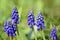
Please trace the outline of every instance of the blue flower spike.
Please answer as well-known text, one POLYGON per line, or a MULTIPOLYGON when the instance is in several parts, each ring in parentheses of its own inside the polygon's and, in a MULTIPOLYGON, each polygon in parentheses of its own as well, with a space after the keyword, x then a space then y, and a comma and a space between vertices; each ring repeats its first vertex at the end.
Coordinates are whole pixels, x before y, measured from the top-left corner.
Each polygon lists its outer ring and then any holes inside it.
POLYGON ((14 23, 18 24, 19 22, 19 18, 18 11, 16 7, 14 7, 12 11, 11 19, 15 22, 14 23))
POLYGON ((35 25, 34 14, 33 15, 33 10, 30 10, 28 14, 28 24, 30 27, 31 29, 32 27, 32 31, 33 31, 35 36, 35 40, 37 40, 36 34, 33 26, 35 25))
POLYGON ((4 31, 10 38, 10 40, 13 40, 13 36, 16 36, 16 24, 11 22, 13 21, 11 20, 9 21, 5 21, 4 24, 4 31))
POLYGON ((42 16, 42 12, 39 11, 37 17, 36 18, 36 22, 37 30, 44 29, 45 29, 44 21, 44 17, 42 16))
POLYGON ((50 36, 51 39, 53 40, 57 40, 57 38, 56 27, 54 26, 51 31, 50 36))
MULTIPOLYGON (((18 10, 15 6, 12 11, 11 20, 12 18, 13 23, 17 24, 15 25, 19 24, 19 19, 18 10)), ((18 27, 16 27, 17 33, 19 35, 18 27)))
POLYGON ((43 12, 39 11, 37 17, 36 18, 35 25, 37 26, 37 30, 40 31, 41 29, 41 33, 43 40, 45 40, 44 29, 45 29, 44 18, 42 15, 42 13, 43 12))
POLYGON ((5 21, 4 26, 4 33, 5 31, 7 35, 10 36, 16 36, 16 32, 15 34, 16 30, 16 24, 13 24, 12 21, 5 21))
POLYGON ((28 14, 28 26, 29 24, 30 28, 33 28, 33 25, 35 25, 34 20, 34 15, 32 10, 30 10, 28 14))

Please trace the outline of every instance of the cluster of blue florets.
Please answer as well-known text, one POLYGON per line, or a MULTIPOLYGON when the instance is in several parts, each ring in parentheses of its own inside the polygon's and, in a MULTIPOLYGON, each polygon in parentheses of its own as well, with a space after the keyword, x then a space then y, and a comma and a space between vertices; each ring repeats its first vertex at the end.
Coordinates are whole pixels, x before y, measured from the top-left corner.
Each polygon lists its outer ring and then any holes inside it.
MULTIPOLYGON (((42 14, 39 10, 36 20, 36 21, 35 23, 34 16, 34 15, 32 11, 29 11, 28 18, 28 24, 32 29, 33 25, 36 25, 37 26, 37 30, 44 29, 45 29, 44 18, 42 15, 42 14)), ((51 32, 50 37, 54 39, 52 40, 56 40, 57 39, 56 28, 54 26, 51 32)))
POLYGON ((44 20, 44 18, 41 14, 41 12, 39 12, 36 19, 36 24, 34 19, 34 15, 32 11, 33 10, 30 10, 28 16, 28 24, 30 27, 31 28, 34 26, 32 25, 36 25, 38 27, 37 30, 44 29, 45 29, 44 20))
POLYGON ((16 7, 14 7, 12 11, 11 20, 9 21, 5 21, 4 26, 4 30, 7 34, 9 36, 16 36, 16 32, 15 34, 17 25, 19 22, 19 18, 18 11, 16 7))
POLYGON ((16 36, 16 32, 15 34, 16 30, 16 24, 13 24, 12 21, 5 21, 4 26, 4 30, 7 34, 9 36, 16 36))
POLYGON ((16 7, 14 7, 12 11, 11 20, 12 18, 13 22, 15 22, 17 25, 19 22, 19 18, 18 11, 16 7))
POLYGON ((34 15, 32 10, 30 10, 28 14, 28 24, 30 27, 30 28, 34 27, 32 26, 35 25, 34 20, 34 15))
POLYGON ((44 17, 42 16, 41 12, 39 12, 36 19, 37 30, 44 29, 45 29, 44 21, 44 17))
POLYGON ((50 38, 54 39, 52 40, 57 40, 56 28, 54 27, 53 26, 51 33, 50 34, 50 38))

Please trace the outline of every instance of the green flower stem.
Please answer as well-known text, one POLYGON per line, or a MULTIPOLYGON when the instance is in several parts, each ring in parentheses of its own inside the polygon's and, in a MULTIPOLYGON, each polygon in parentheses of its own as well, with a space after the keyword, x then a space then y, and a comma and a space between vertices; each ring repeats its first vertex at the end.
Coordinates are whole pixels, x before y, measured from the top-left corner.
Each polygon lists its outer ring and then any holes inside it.
POLYGON ((34 33, 35 40, 37 40, 37 39, 36 33, 33 27, 32 30, 34 33))
POLYGON ((16 26, 16 29, 18 36, 19 34, 18 27, 16 23, 17 28, 16 26))
POLYGON ((53 38, 51 39, 53 40, 53 38))
POLYGON ((41 30, 41 34, 43 38, 43 40, 47 40, 45 38, 44 32, 45 31, 41 30))
POLYGON ((18 28, 19 30, 18 25, 16 29, 18 36, 19 40, 22 40, 21 34, 19 33, 18 28))
POLYGON ((13 40, 13 38, 14 37, 10 36, 10 40, 13 40))

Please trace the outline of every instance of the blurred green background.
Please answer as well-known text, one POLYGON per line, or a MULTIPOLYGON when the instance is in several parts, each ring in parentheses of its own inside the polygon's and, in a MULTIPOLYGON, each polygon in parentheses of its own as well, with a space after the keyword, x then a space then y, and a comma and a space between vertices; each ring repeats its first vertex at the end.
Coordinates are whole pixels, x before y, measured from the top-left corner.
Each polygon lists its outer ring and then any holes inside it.
MULTIPOLYGON (((18 9, 20 19, 18 20, 20 20, 20 24, 18 24, 18 29, 20 34, 18 37, 18 34, 15 38, 14 36, 14 40, 35 40, 34 37, 34 35, 32 31, 27 24, 27 19, 28 11, 31 9, 35 10, 34 11, 35 20, 38 13, 39 10, 41 10, 43 14, 45 22, 46 30, 44 31, 45 39, 47 40, 51 40, 49 37, 51 31, 52 25, 53 24, 55 24, 57 29, 57 37, 58 35, 57 40, 60 40, 60 0, 0 0, 0 40, 11 40, 9 38, 3 30, 4 28, 4 21, 10 19, 13 7, 16 6, 18 9)), ((37 35, 37 40, 42 40, 41 33, 42 32, 36 31, 37 35)))

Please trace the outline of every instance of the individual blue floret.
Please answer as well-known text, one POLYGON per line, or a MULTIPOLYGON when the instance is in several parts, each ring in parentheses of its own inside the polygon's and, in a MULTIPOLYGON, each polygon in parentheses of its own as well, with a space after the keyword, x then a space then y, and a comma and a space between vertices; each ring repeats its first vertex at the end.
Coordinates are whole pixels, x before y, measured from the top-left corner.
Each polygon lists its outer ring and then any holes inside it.
POLYGON ((57 27, 53 27, 51 33, 50 34, 50 38, 54 40, 57 40, 56 28, 57 27))
POLYGON ((45 29, 44 21, 44 17, 43 17, 41 12, 39 11, 37 16, 36 19, 36 23, 35 23, 37 27, 37 30, 44 29, 45 29))
POLYGON ((16 36, 16 32, 15 34, 16 30, 16 24, 13 24, 12 21, 5 21, 4 24, 4 33, 5 31, 7 35, 10 36, 16 36))
POLYGON ((11 19, 15 22, 14 23, 18 24, 19 22, 19 18, 18 11, 16 7, 14 7, 12 11, 11 19))
POLYGON ((34 20, 34 15, 32 10, 30 10, 28 14, 28 24, 30 27, 30 28, 34 27, 32 26, 35 25, 34 20))

